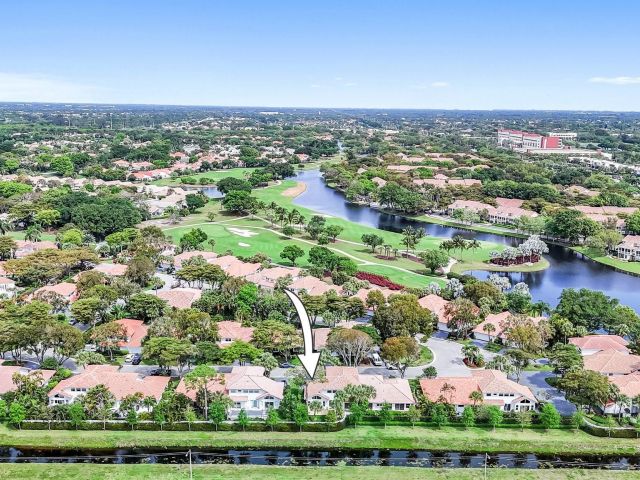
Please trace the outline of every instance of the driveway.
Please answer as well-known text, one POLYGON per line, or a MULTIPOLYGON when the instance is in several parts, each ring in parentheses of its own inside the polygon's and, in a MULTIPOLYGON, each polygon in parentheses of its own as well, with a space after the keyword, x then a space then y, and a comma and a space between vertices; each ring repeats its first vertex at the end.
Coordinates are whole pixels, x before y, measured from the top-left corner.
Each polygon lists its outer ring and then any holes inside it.
POLYGON ((556 376, 553 372, 545 371, 526 371, 521 374, 519 383, 530 388, 539 400, 544 401, 549 401, 554 405, 561 415, 567 416, 573 414, 576 410, 575 406, 565 399, 564 395, 556 389, 547 384, 545 378, 556 376))
POLYGON ((462 345, 456 342, 447 340, 443 337, 447 334, 443 332, 436 332, 433 336, 428 339, 426 343, 433 353, 434 359, 431 365, 436 368, 438 376, 471 376, 471 371, 463 362, 462 345))

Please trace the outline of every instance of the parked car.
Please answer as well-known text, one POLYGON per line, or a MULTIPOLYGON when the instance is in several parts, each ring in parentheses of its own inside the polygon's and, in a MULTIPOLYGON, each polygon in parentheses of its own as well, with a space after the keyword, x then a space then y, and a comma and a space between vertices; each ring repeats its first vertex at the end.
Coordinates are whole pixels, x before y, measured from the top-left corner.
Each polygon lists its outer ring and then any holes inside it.
POLYGON ((161 368, 154 368, 156 369, 152 369, 149 373, 150 376, 164 376, 169 374, 170 373, 169 370, 168 370, 161 368))
POLYGON ((94 344, 86 344, 84 348, 85 351, 92 352, 96 352, 97 350, 97 346, 94 344))
POLYGON ((385 364, 378 353, 373 353, 370 355, 371 363, 375 366, 382 366, 385 364))
POLYGON ((282 368, 292 368, 295 366, 289 362, 284 362, 280 364, 281 369, 282 368))
POLYGON ((135 354, 133 354, 133 356, 131 360, 131 364, 134 365, 139 365, 141 362, 142 358, 141 354, 137 353, 135 354))
POLYGON ((131 363, 133 358, 133 354, 131 353, 130 353, 125 356, 124 361, 127 363, 131 363))

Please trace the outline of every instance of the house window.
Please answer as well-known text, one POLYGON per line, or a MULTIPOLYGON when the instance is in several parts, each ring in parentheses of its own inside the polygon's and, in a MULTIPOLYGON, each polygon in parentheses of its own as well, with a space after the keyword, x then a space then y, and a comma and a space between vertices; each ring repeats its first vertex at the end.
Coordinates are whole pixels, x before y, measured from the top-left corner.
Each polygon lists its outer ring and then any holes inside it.
POLYGON ((404 411, 406 406, 405 404, 395 404, 394 407, 394 409, 400 411, 404 411))
POLYGON ((242 406, 241 402, 234 402, 234 408, 238 409, 242 408, 242 406))

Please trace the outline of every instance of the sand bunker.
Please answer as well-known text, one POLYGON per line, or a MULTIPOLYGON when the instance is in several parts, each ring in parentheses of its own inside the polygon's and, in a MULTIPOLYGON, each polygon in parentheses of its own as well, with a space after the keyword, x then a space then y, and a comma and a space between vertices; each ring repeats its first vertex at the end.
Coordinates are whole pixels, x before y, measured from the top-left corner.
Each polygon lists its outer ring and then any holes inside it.
POLYGON ((282 195, 286 197, 296 197, 306 191, 307 185, 303 182, 297 182, 297 186, 289 188, 282 192, 282 195))
POLYGON ((242 247, 250 247, 250 244, 245 243, 241 242, 239 242, 238 245, 242 247))
POLYGON ((248 230, 240 228, 232 227, 228 227, 227 230, 236 235, 241 236, 247 238, 249 238, 253 236, 258 235, 258 234, 259 233, 248 230))

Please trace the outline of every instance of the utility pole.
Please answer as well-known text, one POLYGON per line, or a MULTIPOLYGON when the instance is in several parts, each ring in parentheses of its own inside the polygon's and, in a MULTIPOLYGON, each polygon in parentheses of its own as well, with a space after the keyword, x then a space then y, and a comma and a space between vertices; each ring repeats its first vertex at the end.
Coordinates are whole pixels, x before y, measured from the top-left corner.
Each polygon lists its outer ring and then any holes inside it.
POLYGON ((489 454, 485 453, 484 471, 484 480, 487 480, 487 467, 488 455, 489 454))
POLYGON ((191 449, 188 450, 189 464, 189 476, 190 480, 193 480, 192 460, 192 453, 191 449))

